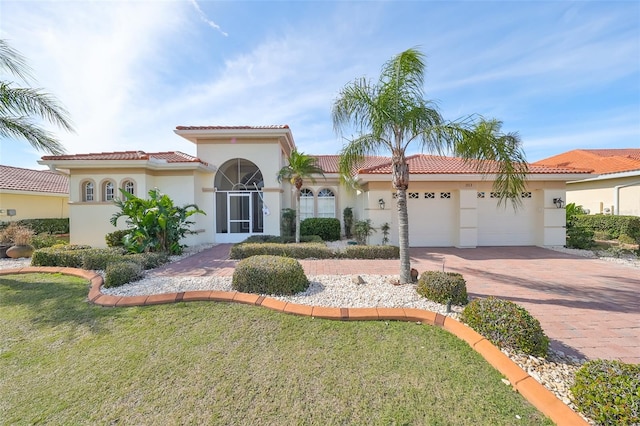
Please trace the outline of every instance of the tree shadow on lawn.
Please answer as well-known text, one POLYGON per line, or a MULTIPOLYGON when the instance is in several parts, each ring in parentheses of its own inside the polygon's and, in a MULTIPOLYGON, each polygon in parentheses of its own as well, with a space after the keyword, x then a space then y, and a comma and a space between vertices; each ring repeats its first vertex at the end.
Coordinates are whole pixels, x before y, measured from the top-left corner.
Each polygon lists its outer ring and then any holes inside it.
POLYGON ((535 279, 530 279, 470 268, 455 268, 455 272, 463 274, 468 284, 469 292, 473 294, 474 286, 481 288, 485 287, 484 281, 489 281, 488 287, 492 281, 499 284, 495 286, 496 292, 492 296, 501 297, 511 300, 519 300, 534 304, 551 305, 556 305, 580 309, 589 309, 607 312, 634 313, 640 312, 640 299, 636 290, 630 287, 640 285, 640 280, 629 280, 606 276, 600 276, 607 281, 619 280, 626 284, 632 284, 627 288, 617 288, 613 285, 582 285, 576 284, 568 285, 557 282, 551 282, 535 279), (518 289, 509 287, 518 287, 526 290, 529 295, 540 293, 540 298, 517 298, 518 289), (561 296, 554 298, 548 298, 549 295, 561 296))
POLYGON ((7 275, 0 277, 0 308, 8 309, 21 307, 27 309, 33 313, 32 324, 52 326, 70 323, 86 327, 93 333, 105 332, 102 322, 103 319, 112 319, 120 316, 121 310, 103 308, 89 303, 87 297, 90 285, 88 281, 59 274, 22 274, 20 275, 7 275))

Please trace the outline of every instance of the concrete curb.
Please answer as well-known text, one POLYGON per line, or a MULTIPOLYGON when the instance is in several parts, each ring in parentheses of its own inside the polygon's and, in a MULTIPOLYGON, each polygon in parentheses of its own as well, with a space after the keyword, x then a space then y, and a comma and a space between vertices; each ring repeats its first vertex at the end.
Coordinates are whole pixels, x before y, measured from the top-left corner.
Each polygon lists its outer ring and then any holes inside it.
POLYGON ((193 301, 220 301, 240 303, 260 306, 283 313, 335 320, 392 320, 418 322, 443 328, 466 342, 505 377, 519 393, 540 411, 560 426, 589 425, 584 419, 561 401, 551 392, 529 375, 485 338, 470 328, 454 319, 437 313, 411 308, 335 308, 311 306, 294 304, 271 298, 248 293, 217 291, 193 291, 145 296, 135 296, 127 297, 106 295, 101 292, 103 281, 102 277, 94 272, 80 269, 55 267, 26 267, 22 268, 0 270, 0 276, 5 275, 37 273, 59 273, 84 278, 92 283, 88 296, 88 301, 94 304, 106 307, 142 306, 193 301))

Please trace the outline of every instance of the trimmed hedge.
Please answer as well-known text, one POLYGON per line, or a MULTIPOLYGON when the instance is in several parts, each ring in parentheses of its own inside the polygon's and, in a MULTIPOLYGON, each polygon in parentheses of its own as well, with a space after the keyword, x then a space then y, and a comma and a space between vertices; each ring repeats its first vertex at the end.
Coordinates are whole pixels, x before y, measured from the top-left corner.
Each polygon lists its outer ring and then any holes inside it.
POLYGON ((454 305, 466 305, 468 301, 466 282, 461 274, 452 272, 432 271, 426 271, 421 275, 416 289, 417 293, 430 300, 443 304, 450 303, 454 305))
POLYGON ((259 256, 253 256, 239 261, 232 276, 232 288, 238 291, 258 294, 291 295, 304 291, 308 288, 309 282, 300 263, 297 260, 278 256, 261 255, 259 256))
POLYGON ((575 381, 571 390, 574 402, 581 412, 601 425, 621 425, 628 426, 640 424, 640 364, 627 364, 613 360, 594 360, 586 363, 576 373, 575 381))
POLYGON ((613 239, 617 239, 623 234, 640 243, 640 217, 636 216, 626 216, 604 215, 599 214, 597 215, 576 215, 573 219, 574 226, 579 227, 588 228, 594 231, 601 231, 605 232, 613 239))
POLYGON ((105 241, 108 247, 124 247, 123 238, 127 235, 133 230, 127 229, 125 230, 119 230, 109 233, 105 235, 105 241))
POLYGON ((510 301, 490 297, 485 299, 477 299, 468 304, 464 309, 461 316, 461 320, 498 347, 507 347, 528 354, 538 356, 546 356, 549 344, 549 339, 544 333, 538 320, 536 319, 523 308, 510 301))
MULTIPOLYGON (((69 218, 45 218, 43 219, 23 219, 16 222, 18 225, 25 226, 33 230, 35 234, 49 233, 50 234, 69 234, 69 218)), ((11 222, 0 223, 0 229, 7 227, 11 222)))
POLYGON ((333 241, 340 240, 340 221, 336 218, 307 218, 300 223, 300 235, 318 235, 325 241, 333 241))
POLYGON ((335 253, 322 243, 307 243, 293 244, 271 243, 242 243, 232 246, 230 253, 231 259, 242 259, 258 255, 269 255, 302 259, 310 258, 327 259, 333 257, 335 253))
MULTIPOLYGON (((240 243, 295 243, 295 236, 285 236, 263 235, 252 235, 240 243)), ((318 242, 322 243, 323 241, 321 237, 317 235, 306 235, 300 237, 300 243, 311 242, 318 242)))
POLYGON ((124 261, 137 263, 142 269, 150 269, 155 268, 169 261, 168 253, 159 252, 149 253, 127 254, 122 248, 108 248, 104 249, 92 248, 88 246, 68 245, 59 245, 37 250, 32 254, 31 266, 54 266, 80 268, 90 270, 106 270, 110 264, 119 263, 124 261))
POLYGON ((131 261, 119 261, 108 265, 105 272, 104 287, 108 288, 120 286, 139 279, 143 277, 143 269, 138 263, 131 261))
POLYGON ((343 251, 339 253, 339 257, 350 259, 399 259, 399 247, 395 246, 383 246, 361 245, 346 246, 343 251))

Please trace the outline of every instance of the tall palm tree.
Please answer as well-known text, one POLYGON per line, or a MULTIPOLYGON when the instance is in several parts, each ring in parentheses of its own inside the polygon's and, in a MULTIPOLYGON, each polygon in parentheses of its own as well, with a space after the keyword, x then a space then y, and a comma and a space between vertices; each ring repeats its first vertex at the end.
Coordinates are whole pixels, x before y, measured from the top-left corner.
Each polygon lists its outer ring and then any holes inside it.
POLYGON ((382 151, 391 152, 392 185, 396 192, 399 232, 400 260, 400 283, 409 283, 411 279, 410 273, 408 217, 406 195, 409 184, 409 169, 405 154, 407 147, 415 141, 420 150, 439 154, 450 153, 465 159, 483 174, 495 174, 494 191, 501 194, 500 202, 512 201, 517 204, 518 198, 511 195, 524 190, 527 167, 518 134, 504 134, 500 132, 501 121, 487 120, 475 115, 451 122, 443 119, 436 105, 431 101, 425 99, 423 90, 425 66, 424 55, 413 47, 395 56, 384 64, 378 81, 374 83, 364 78, 357 79, 342 88, 332 107, 333 129, 341 136, 345 129, 354 129, 359 136, 347 141, 341 151, 339 164, 341 175, 350 180, 357 165, 362 162, 366 155, 375 155, 382 151))
MULTIPOLYGON (((39 89, 28 87, 16 87, 15 83, 4 79, 0 80, 0 138, 17 138, 26 140, 37 150, 47 152, 54 155, 64 154, 65 150, 62 144, 48 131, 36 124, 36 119, 43 119, 67 131, 73 131, 73 127, 67 112, 57 101, 53 96, 39 89)), ((31 79, 31 70, 23 56, 9 45, 5 40, 0 39, 0 69, 18 78, 27 85, 31 79)))
POLYGON ((300 243, 300 195, 304 180, 308 178, 311 182, 316 183, 312 175, 317 174, 324 176, 323 170, 317 164, 317 159, 293 149, 288 159, 288 165, 279 170, 277 177, 280 183, 284 178, 289 180, 296 190, 296 224, 295 239, 296 243, 300 243))

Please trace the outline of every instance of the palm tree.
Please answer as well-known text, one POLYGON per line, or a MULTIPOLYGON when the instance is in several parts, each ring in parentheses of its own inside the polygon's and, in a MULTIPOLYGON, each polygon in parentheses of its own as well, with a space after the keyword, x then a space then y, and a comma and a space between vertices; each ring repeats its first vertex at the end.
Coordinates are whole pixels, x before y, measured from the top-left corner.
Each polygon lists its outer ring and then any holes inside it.
POLYGON ((317 166, 317 159, 293 149, 288 159, 288 165, 279 170, 277 177, 280 183, 284 178, 289 180, 296 190, 296 222, 295 239, 296 243, 300 243, 300 199, 301 189, 303 185, 303 180, 307 178, 311 180, 311 182, 316 183, 312 175, 317 174, 324 176, 323 170, 317 166))
MULTIPOLYGON (((61 143, 48 131, 36 124, 35 119, 43 119, 67 131, 73 131, 73 127, 68 116, 68 112, 61 106, 53 96, 39 89, 34 89, 30 87, 15 87, 15 83, 2 79, 0 83, 0 138, 18 138, 26 140, 37 150, 47 152, 54 155, 64 154, 65 150, 61 143)), ((0 39, 0 68, 18 78, 27 85, 31 79, 31 71, 24 57, 10 46, 5 40, 0 39)))
POLYGON ((392 185, 396 193, 399 229, 400 263, 400 283, 411 283, 409 252, 407 200, 405 195, 409 185, 409 169, 405 155, 406 148, 415 140, 420 150, 439 154, 450 153, 465 159, 483 174, 495 174, 494 191, 501 194, 500 203, 512 200, 515 209, 518 199, 511 194, 519 193, 524 187, 527 167, 518 134, 504 134, 500 132, 501 122, 494 120, 487 120, 475 115, 451 122, 445 121, 434 103, 424 99, 423 91, 425 66, 424 55, 416 49, 407 49, 384 64, 378 82, 374 83, 364 78, 355 80, 342 88, 332 107, 333 129, 341 136, 346 128, 355 130, 359 135, 345 144, 341 151, 339 164, 341 175, 348 181, 352 180, 354 171, 367 155, 375 155, 382 151, 391 152, 392 185))

